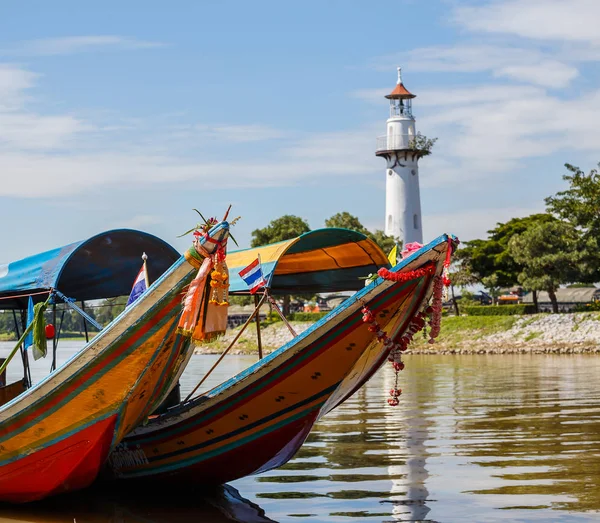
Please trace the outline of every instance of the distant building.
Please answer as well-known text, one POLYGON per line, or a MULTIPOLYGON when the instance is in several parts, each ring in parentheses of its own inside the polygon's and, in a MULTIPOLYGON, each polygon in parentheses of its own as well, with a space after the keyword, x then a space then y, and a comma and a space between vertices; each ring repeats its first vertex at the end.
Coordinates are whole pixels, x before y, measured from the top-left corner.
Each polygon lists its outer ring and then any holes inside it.
MULTIPOLYGON (((571 312, 579 305, 583 305, 600 300, 600 288, 592 287, 577 287, 575 288, 564 288, 556 290, 556 295, 560 312, 571 312)), ((544 291, 538 291, 538 307, 541 312, 552 312, 552 307, 548 293, 544 291)), ((522 297, 522 303, 527 304, 533 304, 533 294, 530 292, 522 297)))

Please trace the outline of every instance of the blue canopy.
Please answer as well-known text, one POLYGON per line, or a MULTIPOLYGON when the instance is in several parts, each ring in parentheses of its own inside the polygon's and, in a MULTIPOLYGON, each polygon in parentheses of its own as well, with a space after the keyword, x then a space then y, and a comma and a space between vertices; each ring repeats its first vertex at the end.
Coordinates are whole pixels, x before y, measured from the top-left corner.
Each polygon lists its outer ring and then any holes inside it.
MULTIPOLYGON (((181 255, 171 246, 155 236, 137 230, 119 229, 101 233, 89 239, 77 242, 14 262, 0 266, 0 309, 26 309, 28 298, 20 296, 53 289, 57 289, 70 298, 81 301, 128 295, 135 279, 142 265, 141 255, 145 252, 148 256, 147 264, 150 280, 154 281, 168 269, 181 255)), ((46 294, 33 296, 34 301, 42 301, 48 298, 46 294)))

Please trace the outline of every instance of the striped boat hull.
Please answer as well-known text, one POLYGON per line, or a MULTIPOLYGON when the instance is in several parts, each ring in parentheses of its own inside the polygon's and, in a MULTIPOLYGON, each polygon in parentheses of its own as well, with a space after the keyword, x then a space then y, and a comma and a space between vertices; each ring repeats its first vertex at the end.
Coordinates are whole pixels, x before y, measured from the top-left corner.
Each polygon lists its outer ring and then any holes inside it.
MULTIPOLYGON (((433 276, 427 275, 418 279, 403 283, 379 280, 354 296, 306 332, 232 379, 201 396, 168 411, 126 437, 109 458, 107 476, 111 478, 146 480, 179 480, 204 484, 222 483, 275 468, 287 462, 302 444, 316 421, 351 395, 386 361, 388 353, 362 320, 361 308, 366 305, 372 310, 383 329, 395 340, 402 335, 413 317, 431 295, 433 276)), ((435 262, 437 275, 441 272, 449 243, 444 235, 394 270, 410 270, 429 262, 435 262)))
MULTIPOLYGON (((23 502, 37 500, 54 494, 84 488, 94 481, 112 449, 162 402, 176 382, 191 353, 190 340, 175 333, 181 310, 181 294, 194 276, 195 269, 182 257, 135 302, 70 360, 41 382, 0 408, 0 501, 23 502)), ((229 231, 226 227, 221 229, 224 236, 229 231)))

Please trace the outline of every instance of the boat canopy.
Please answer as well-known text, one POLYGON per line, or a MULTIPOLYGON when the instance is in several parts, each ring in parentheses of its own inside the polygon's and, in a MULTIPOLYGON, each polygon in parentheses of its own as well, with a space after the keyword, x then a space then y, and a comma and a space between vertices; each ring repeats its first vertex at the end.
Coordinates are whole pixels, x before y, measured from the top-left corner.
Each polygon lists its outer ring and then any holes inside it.
POLYGON ((129 294, 133 283, 142 265, 142 256, 145 252, 148 257, 147 265, 150 280, 154 281, 168 269, 181 255, 171 246, 157 237, 140 231, 127 229, 120 229, 104 232, 90 238, 4 265, 0 265, 0 310, 13 309, 27 309, 28 295, 33 295, 34 302, 43 301, 48 297, 43 291, 57 289, 69 298, 79 301, 115 297, 129 294))
POLYGON ((306 233, 298 237, 277 243, 255 248, 230 252, 227 257, 230 276, 230 292, 234 294, 249 294, 248 287, 238 273, 259 257, 264 277, 272 294, 329 292, 333 291, 358 290, 366 285, 363 278, 383 267, 389 267, 389 262, 385 254, 378 245, 363 234, 346 229, 334 228, 323 228, 306 233))

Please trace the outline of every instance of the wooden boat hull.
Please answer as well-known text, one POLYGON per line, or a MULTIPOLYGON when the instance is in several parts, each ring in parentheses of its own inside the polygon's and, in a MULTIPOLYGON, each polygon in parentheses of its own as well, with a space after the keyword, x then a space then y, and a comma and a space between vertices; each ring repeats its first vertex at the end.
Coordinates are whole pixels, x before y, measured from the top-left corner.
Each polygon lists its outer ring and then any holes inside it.
POLYGON ((0 408, 0 501, 27 502, 62 492, 84 488, 94 481, 111 450, 161 403, 174 385, 191 352, 189 339, 177 334, 176 329, 181 310, 181 294, 193 277, 195 270, 182 257, 132 305, 69 361, 35 386, 0 408))
MULTIPOLYGON (((302 444, 316 421, 355 392, 386 360, 388 352, 362 320, 361 308, 366 304, 376 316, 378 322, 391 338, 397 340, 405 331, 411 320, 429 298, 432 291, 433 275, 428 275, 403 283, 379 280, 354 296, 313 327, 288 344, 230 380, 202 396, 168 411, 126 437, 109 458, 107 476, 111 478, 194 482, 205 484, 222 483, 275 468, 287 462, 302 444)), ((436 274, 440 273, 450 243, 445 235, 425 248, 422 253, 393 270, 412 270, 428 262, 436 263, 436 274)))

